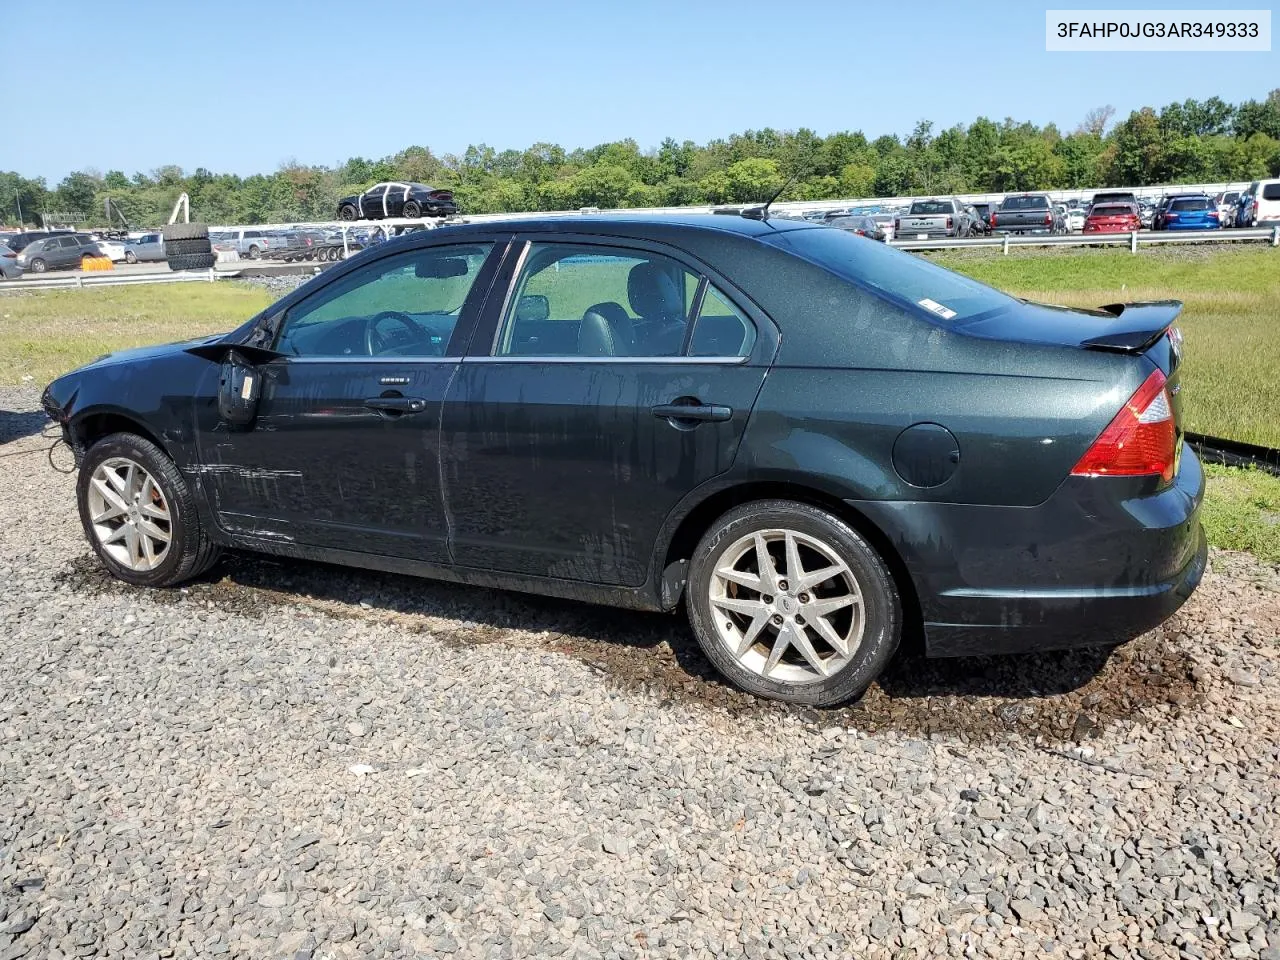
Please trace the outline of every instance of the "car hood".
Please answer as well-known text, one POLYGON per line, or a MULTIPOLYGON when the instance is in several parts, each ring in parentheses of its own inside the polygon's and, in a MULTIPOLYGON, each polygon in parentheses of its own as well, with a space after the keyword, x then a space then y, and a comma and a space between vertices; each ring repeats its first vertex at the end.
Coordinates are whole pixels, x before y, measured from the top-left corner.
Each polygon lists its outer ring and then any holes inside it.
POLYGON ((226 333, 219 334, 172 343, 152 345, 122 350, 106 354, 93 360, 71 373, 118 364, 158 359, 184 352, 192 346, 217 342, 225 337, 226 333))

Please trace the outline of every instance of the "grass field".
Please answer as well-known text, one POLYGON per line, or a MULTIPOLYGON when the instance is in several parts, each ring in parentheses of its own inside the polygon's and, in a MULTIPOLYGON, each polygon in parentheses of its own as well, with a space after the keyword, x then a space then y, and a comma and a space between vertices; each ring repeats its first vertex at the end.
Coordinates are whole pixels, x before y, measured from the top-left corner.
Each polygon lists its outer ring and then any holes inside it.
POLYGON ((1194 248, 1144 250, 1137 256, 1115 250, 1014 251, 1007 257, 986 250, 957 252, 931 257, 937 262, 1016 295, 1034 300, 1074 306, 1098 306, 1117 302, 1174 298, 1186 304, 1180 321, 1185 337, 1186 351, 1182 377, 1185 425, 1192 431, 1280 448, 1280 252, 1260 244, 1224 249, 1194 248))

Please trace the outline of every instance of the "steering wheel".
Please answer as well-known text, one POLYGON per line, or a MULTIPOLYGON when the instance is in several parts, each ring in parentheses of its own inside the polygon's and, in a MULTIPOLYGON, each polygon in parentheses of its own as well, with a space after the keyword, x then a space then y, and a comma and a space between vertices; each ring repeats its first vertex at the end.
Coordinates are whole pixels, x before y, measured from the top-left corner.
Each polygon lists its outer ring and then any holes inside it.
POLYGON ((368 318, 365 324, 364 341, 366 353, 370 356, 377 356, 385 346, 384 338, 377 332, 377 326, 381 321, 389 319, 397 321, 409 331, 413 340, 425 340, 429 338, 429 333, 421 324, 406 313, 400 311, 386 310, 368 318))

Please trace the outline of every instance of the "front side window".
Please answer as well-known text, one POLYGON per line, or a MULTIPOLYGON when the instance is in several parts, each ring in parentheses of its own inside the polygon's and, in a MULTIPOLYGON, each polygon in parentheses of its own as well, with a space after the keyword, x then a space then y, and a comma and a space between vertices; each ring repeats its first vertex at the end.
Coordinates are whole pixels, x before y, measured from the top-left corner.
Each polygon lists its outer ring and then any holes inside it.
POLYGON ((419 249, 375 260, 292 307, 287 313, 275 348, 286 355, 305 357, 443 356, 464 306, 492 246, 489 242, 419 249))

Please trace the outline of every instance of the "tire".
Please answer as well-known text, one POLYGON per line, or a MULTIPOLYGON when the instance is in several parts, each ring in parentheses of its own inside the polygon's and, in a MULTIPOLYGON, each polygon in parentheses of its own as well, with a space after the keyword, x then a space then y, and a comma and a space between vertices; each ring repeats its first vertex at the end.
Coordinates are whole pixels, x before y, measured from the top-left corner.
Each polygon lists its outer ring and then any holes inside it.
POLYGON ((780 499, 747 503, 726 513, 706 532, 692 556, 685 598, 691 627, 705 655, 731 683, 756 696, 819 707, 835 706, 859 695, 883 671, 898 648, 902 627, 902 608, 894 580, 881 558, 853 528, 836 516, 810 505, 780 499), (764 540, 775 569, 761 581, 763 590, 750 588, 751 568, 759 571, 756 534, 764 540), (806 643, 824 670, 820 674, 795 643, 786 643, 782 657, 770 666, 769 659, 783 630, 806 643), (797 558, 804 573, 844 566, 826 581, 807 583, 788 579, 797 558), (846 642, 847 656, 825 638, 831 634, 846 642), (739 571, 734 581, 718 575, 727 565, 739 571), (756 642, 739 655, 741 645, 755 629, 756 642), (818 620, 832 632, 818 632, 818 620), (737 604, 733 611, 720 602, 737 604), (859 598, 840 605, 844 597, 859 598))
POLYGON ((256 245, 251 245, 248 251, 248 259, 259 259, 261 254, 260 248, 256 245))
POLYGON ((136 264, 138 261, 136 254, 132 251, 126 251, 125 255, 125 259, 126 263, 131 264, 136 264))
POLYGON ((162 236, 166 242, 174 240, 208 239, 208 225, 201 223, 173 223, 165 225, 162 229, 162 236))
POLYGON ((410 200, 403 205, 401 217, 410 219, 420 217, 422 212, 420 204, 418 202, 410 200))
POLYGON ((77 482, 77 499, 84 532, 98 557, 112 575, 133 585, 159 587, 176 585, 204 572, 217 561, 220 551, 203 528, 192 492, 173 462, 151 441, 131 433, 113 433, 96 442, 84 455, 77 482), (129 514, 120 522, 116 502, 131 507, 129 514), (167 543, 149 535, 145 523, 150 530, 169 534, 167 543), (112 534, 122 529, 133 530, 108 543, 112 534), (116 499, 110 499, 100 491, 104 488, 116 499), (142 564, 130 564, 131 556, 142 564))
POLYGON ((45 260, 41 258, 33 258, 29 265, 30 270, 35 273, 44 273, 47 269, 47 264, 45 260))
POLYGON ((195 269, 207 269, 214 266, 217 260, 216 254, 211 253, 191 254, 169 257, 168 264, 171 270, 177 271, 195 269))
POLYGON ((205 238, 184 239, 165 241, 164 246, 166 257, 211 253, 212 249, 209 239, 205 238))
POLYGON ((340 206, 338 213, 341 220, 346 221, 353 221, 358 219, 358 211, 355 205, 347 203, 340 206))

